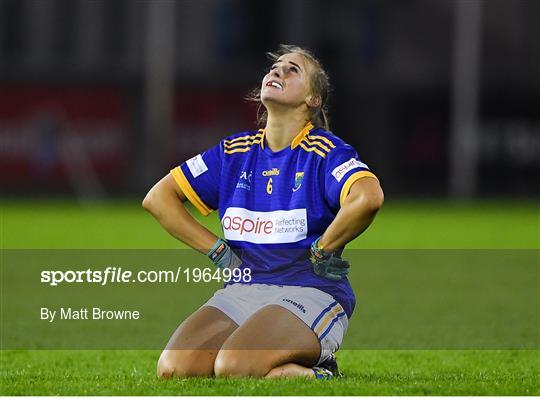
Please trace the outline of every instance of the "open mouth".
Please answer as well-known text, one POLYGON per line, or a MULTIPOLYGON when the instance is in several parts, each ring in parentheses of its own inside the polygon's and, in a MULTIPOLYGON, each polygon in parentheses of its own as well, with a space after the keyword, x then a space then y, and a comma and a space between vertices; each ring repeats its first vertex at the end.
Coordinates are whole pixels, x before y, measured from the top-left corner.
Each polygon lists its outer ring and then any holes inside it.
POLYGON ((280 90, 283 90, 283 86, 279 83, 275 81, 270 81, 265 85, 268 87, 272 87, 276 88, 280 90))

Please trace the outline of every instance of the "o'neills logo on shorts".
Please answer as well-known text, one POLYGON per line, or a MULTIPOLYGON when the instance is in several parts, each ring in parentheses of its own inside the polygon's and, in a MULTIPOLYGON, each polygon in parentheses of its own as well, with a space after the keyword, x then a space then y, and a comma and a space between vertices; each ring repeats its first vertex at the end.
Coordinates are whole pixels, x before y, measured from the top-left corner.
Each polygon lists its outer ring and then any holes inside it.
POLYGON ((297 242, 307 237, 307 218, 306 209, 297 209, 285 211, 281 210, 268 212, 262 212, 252 211, 244 208, 232 207, 227 209, 224 216, 221 221, 224 233, 226 239, 265 244, 297 242))
POLYGON ((282 300, 283 302, 287 302, 291 304, 296 307, 305 314, 306 313, 306 309, 305 309, 304 305, 301 304, 297 302, 287 298, 283 298, 282 300))

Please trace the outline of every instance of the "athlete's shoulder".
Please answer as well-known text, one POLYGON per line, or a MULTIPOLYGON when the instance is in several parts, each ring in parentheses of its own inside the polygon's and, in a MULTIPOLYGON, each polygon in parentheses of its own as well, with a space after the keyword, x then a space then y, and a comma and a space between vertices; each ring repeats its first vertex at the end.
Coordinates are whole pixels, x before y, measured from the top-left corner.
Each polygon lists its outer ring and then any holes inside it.
POLYGON ((301 146, 305 149, 319 149, 316 153, 320 152, 323 158, 332 153, 339 152, 340 149, 352 149, 352 147, 342 139, 330 131, 320 128, 315 128, 308 132, 301 142, 301 146))
POLYGON ((315 128, 310 131, 307 136, 312 138, 316 138, 321 139, 325 141, 329 141, 333 144, 333 148, 342 147, 340 146, 348 145, 344 140, 331 131, 326 130, 322 128, 315 128))
POLYGON ((248 130, 231 134, 231 135, 222 138, 221 142, 228 143, 232 142, 232 141, 236 142, 241 140, 245 140, 254 138, 254 136, 258 136, 262 137, 263 132, 262 129, 258 129, 260 130, 248 130))
POLYGON ((251 149, 253 145, 260 144, 263 137, 263 130, 252 130, 248 131, 245 131, 228 136, 224 138, 219 142, 225 154, 245 153, 251 149))

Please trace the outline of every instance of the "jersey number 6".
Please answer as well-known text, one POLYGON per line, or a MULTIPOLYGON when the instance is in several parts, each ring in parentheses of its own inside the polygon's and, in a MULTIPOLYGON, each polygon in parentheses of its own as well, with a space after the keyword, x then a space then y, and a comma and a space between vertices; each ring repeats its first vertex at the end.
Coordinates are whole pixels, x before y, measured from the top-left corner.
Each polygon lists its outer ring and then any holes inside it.
POLYGON ((266 190, 268 194, 272 194, 272 178, 269 178, 266 188, 266 190))

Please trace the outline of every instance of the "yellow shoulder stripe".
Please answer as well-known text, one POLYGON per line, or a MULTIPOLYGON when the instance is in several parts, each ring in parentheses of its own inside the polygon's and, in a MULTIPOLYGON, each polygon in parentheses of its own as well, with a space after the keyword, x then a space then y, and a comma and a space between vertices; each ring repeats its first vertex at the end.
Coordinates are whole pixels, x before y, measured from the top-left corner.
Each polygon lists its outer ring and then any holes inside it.
POLYGON ((173 177, 180 188, 187 198, 203 216, 206 216, 212 212, 212 209, 207 206, 201 199, 192 187, 179 166, 170 171, 173 177))
POLYGON ((317 145, 315 146, 319 146, 322 149, 328 153, 332 150, 325 145, 320 142, 316 141, 310 141, 306 138, 304 138, 303 141, 312 146, 317 145))
POLYGON ((362 178, 367 178, 365 177, 373 178, 377 180, 379 180, 377 178, 372 172, 368 171, 360 171, 352 174, 346 181, 342 187, 340 194, 340 206, 342 206, 344 202, 350 191, 352 184, 358 180, 362 178))
POLYGON ((332 142, 332 141, 327 138, 323 136, 317 135, 313 135, 309 134, 306 136, 310 139, 317 139, 321 140, 327 144, 330 148, 335 148, 335 146, 332 142))
POLYGON ((299 144, 305 151, 310 152, 314 152, 318 155, 324 158, 326 157, 326 154, 320 150, 314 147, 307 147, 303 141, 302 140, 299 144))
POLYGON ((230 140, 224 140, 224 144, 227 145, 233 143, 234 143, 245 140, 251 140, 258 137, 262 137, 262 133, 258 133, 255 135, 248 135, 240 137, 230 140))
POLYGON ((248 147, 239 148, 235 148, 231 149, 226 148, 224 151, 225 154, 229 154, 243 152, 247 152, 251 150, 253 144, 257 144, 261 142, 260 141, 256 140, 252 142, 250 142, 248 147))
POLYGON ((259 143, 262 138, 262 134, 257 134, 259 135, 251 136, 255 138, 249 140, 236 142, 230 144, 224 143, 224 148, 229 149, 236 147, 254 144, 255 143, 259 143))

